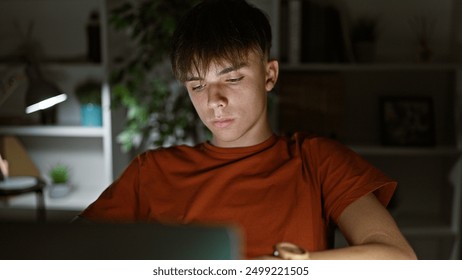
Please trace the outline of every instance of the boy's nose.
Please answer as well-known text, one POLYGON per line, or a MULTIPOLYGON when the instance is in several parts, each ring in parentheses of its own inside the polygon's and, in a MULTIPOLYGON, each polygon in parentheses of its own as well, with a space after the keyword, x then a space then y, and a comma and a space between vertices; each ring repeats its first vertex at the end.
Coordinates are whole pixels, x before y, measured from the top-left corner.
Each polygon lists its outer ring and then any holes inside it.
POLYGON ((208 98, 208 104, 209 108, 215 109, 216 108, 226 107, 228 103, 228 100, 223 91, 220 87, 216 86, 211 86, 209 87, 208 98))

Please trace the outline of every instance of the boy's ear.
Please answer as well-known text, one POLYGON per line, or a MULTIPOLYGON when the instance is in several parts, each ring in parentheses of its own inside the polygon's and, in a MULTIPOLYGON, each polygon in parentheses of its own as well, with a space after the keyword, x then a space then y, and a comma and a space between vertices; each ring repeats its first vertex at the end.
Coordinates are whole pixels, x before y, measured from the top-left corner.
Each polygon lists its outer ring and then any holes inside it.
POLYGON ((279 72, 279 64, 277 60, 270 60, 267 62, 266 69, 266 80, 265 87, 267 92, 271 91, 274 87, 277 81, 279 72))

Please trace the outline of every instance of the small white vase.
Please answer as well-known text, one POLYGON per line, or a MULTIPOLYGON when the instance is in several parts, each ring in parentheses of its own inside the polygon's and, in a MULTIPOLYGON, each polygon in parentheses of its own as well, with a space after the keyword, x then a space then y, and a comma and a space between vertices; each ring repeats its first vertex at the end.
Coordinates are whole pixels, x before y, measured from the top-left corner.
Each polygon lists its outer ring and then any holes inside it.
POLYGON ((64 197, 70 193, 71 189, 71 185, 66 183, 61 183, 63 184, 54 184, 50 185, 49 193, 49 197, 52 198, 59 198, 64 197))

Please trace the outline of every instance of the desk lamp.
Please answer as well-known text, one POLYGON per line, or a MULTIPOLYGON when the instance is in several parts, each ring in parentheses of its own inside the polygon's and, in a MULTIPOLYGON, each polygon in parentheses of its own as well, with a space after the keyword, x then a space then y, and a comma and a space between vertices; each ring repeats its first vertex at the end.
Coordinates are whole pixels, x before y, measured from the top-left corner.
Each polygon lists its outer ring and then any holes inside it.
POLYGON ((42 110, 41 119, 42 124, 46 124, 55 123, 55 108, 50 108, 68 99, 67 95, 57 88, 58 87, 45 79, 36 64, 29 64, 26 68, 26 73, 29 83, 26 95, 26 108, 25 110, 26 114, 30 114, 34 112, 42 110))
MULTIPOLYGON (((28 84, 25 101, 26 105, 25 113, 30 114, 41 110, 41 124, 50 124, 55 122, 55 108, 52 107, 66 100, 68 95, 59 90, 57 86, 45 79, 37 65, 33 63, 29 63, 26 67, 25 71, 28 84)), ((6 78, 3 88, 3 93, 0 93, 0 107, 16 89, 23 79, 24 75, 16 74, 6 78)))

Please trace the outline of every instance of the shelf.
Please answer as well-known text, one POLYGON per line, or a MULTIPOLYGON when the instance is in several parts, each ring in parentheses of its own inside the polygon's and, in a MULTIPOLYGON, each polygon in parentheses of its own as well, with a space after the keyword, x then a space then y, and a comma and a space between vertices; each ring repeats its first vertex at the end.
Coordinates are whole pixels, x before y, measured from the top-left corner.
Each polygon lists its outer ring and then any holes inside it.
POLYGON ((66 137, 73 137, 96 138, 103 137, 104 133, 103 127, 94 127, 72 126, 4 126, 0 128, 0 135, 30 136, 39 136, 66 137))
POLYGON ((461 151, 455 147, 449 146, 423 147, 393 147, 375 146, 371 145, 369 146, 355 145, 351 145, 350 148, 359 154, 363 155, 374 156, 456 156, 461 155, 462 151, 461 151))
MULTIPOLYGON (((103 76, 105 69, 103 65, 84 61, 79 62, 63 61, 49 61, 40 63, 40 68, 48 72, 50 71, 60 73, 84 73, 99 76, 103 76)), ((0 61, 0 70, 7 70, 11 72, 11 73, 15 72, 22 73, 19 71, 25 71, 26 64, 21 62, 8 62, 0 61)))
POLYGON ((333 63, 309 63, 291 64, 281 63, 281 71, 454 71, 460 69, 462 65, 450 63, 431 63, 427 64, 409 63, 375 63, 365 64, 353 63, 349 64, 333 63))
MULTIPOLYGON (((102 193, 103 189, 101 187, 95 188, 76 188, 71 191, 67 196, 60 198, 50 198, 48 192, 48 186, 44 193, 45 202, 45 206, 47 210, 66 210, 81 211, 98 198, 98 196, 102 193)), ((26 194, 15 196, 9 198, 7 203, 0 202, 0 209, 35 209, 37 205, 36 196, 34 192, 26 194)))

